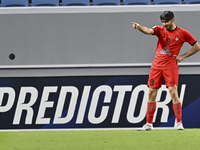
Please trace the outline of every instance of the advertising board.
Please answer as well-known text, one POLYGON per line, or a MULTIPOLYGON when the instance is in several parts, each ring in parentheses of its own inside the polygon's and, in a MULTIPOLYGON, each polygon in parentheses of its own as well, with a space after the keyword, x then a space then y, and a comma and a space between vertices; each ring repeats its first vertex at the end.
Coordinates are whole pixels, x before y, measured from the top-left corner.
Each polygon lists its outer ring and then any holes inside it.
MULTIPOLYGON (((93 76, 71 77, 32 77, 0 78, 0 130, 37 129, 79 129, 120 128, 137 128, 146 123, 146 114, 148 95, 148 88, 146 84, 149 76, 137 76, 93 76)), ((198 116, 200 113, 200 83, 199 85, 200 75, 180 75, 178 90, 183 109, 183 124, 185 128, 200 128, 200 120, 198 116)), ((154 127, 158 127, 173 128, 176 122, 172 106, 172 102, 168 90, 163 82, 162 87, 159 89, 157 97, 157 109, 154 116, 154 127)))

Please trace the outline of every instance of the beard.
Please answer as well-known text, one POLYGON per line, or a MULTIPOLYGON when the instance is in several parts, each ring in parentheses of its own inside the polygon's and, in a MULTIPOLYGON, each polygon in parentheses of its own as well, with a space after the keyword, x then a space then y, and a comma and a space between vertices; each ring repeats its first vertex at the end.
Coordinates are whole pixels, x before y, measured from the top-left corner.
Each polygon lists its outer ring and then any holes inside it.
POLYGON ((168 30, 172 30, 172 25, 165 25, 165 28, 168 30))

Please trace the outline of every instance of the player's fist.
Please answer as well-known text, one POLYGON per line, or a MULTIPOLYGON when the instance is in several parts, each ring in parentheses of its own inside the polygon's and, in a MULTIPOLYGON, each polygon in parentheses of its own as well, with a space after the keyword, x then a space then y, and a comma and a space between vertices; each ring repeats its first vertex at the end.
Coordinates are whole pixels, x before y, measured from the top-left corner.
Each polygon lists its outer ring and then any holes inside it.
POLYGON ((134 22, 131 22, 133 26, 134 29, 137 29, 139 26, 139 24, 134 22))

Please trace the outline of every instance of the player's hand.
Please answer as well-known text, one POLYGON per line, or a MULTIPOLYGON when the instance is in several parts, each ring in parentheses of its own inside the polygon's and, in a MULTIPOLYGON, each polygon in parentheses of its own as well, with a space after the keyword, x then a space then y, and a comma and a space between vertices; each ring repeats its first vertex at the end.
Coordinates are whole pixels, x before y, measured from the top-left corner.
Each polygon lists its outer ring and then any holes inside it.
POLYGON ((139 24, 134 22, 131 22, 133 26, 134 29, 137 29, 139 26, 139 24))
POLYGON ((182 61, 184 58, 182 56, 172 55, 176 58, 175 59, 178 63, 182 61))

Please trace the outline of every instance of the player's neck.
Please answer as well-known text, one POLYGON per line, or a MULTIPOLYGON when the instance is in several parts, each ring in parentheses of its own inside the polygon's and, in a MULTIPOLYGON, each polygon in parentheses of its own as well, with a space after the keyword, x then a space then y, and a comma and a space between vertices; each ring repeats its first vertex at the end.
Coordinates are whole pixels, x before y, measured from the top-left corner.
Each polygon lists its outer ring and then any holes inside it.
POLYGON ((174 31, 177 27, 174 23, 169 30, 170 31, 174 31))

